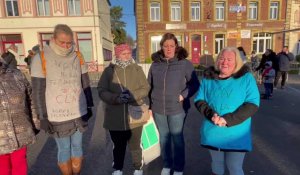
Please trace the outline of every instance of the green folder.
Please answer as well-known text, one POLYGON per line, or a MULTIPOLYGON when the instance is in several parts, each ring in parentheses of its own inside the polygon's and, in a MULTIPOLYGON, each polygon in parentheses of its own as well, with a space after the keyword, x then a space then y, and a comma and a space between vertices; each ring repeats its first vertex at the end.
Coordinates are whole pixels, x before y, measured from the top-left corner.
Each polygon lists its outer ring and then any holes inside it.
POLYGON ((154 122, 153 120, 144 125, 142 133, 142 142, 143 150, 145 150, 155 145, 156 144, 160 144, 158 143, 159 141, 159 136, 154 122))

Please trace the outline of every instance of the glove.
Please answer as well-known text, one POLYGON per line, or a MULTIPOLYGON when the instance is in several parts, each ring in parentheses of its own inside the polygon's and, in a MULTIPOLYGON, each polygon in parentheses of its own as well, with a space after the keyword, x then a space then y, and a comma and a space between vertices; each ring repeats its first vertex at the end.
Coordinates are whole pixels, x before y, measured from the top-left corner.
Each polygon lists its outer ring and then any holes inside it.
POLYGON ((82 121, 87 122, 88 122, 89 119, 93 116, 92 109, 91 108, 87 108, 87 114, 86 114, 81 117, 82 121))
POLYGON ((131 96, 129 91, 128 90, 124 90, 119 96, 117 100, 119 104, 120 102, 121 104, 124 103, 128 103, 128 101, 131 96))
POLYGON ((53 126, 52 125, 49 121, 48 119, 43 119, 41 120, 40 121, 40 128, 46 132, 46 133, 50 133, 50 134, 54 132, 53 130, 53 126))

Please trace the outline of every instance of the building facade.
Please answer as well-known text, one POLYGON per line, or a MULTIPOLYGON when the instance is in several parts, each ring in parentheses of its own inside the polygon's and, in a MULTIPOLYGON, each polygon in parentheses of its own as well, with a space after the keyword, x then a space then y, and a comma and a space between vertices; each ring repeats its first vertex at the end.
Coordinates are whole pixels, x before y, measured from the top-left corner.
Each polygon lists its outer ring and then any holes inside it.
POLYGON ((38 44, 42 47, 48 43, 52 36, 54 27, 57 24, 66 24, 70 26, 74 32, 74 36, 76 47, 83 55, 86 62, 90 64, 89 68, 93 71, 101 69, 105 60, 110 60, 112 56, 113 44, 112 42, 110 22, 110 4, 109 0, 0 0, 0 53, 3 53, 11 44, 15 44, 18 48, 18 52, 20 56, 17 60, 20 66, 25 65, 24 58, 32 47, 38 44))
POLYGON ((286 18, 287 0, 194 0, 135 0, 135 11, 137 27, 137 39, 138 55, 140 60, 145 60, 149 59, 152 53, 160 49, 159 43, 163 34, 167 32, 171 32, 175 34, 180 44, 189 51, 189 59, 197 65, 200 61, 201 56, 208 55, 216 56, 224 46, 243 46, 248 56, 253 49, 258 53, 262 53, 269 48, 277 52, 281 50, 284 43, 283 33, 274 35, 274 33, 285 29, 286 18))
POLYGON ((287 30, 290 32, 286 32, 286 45, 290 46, 289 47, 289 50, 295 54, 296 55, 300 55, 300 0, 294 0, 290 1, 287 7, 287 13, 288 23, 287 30))

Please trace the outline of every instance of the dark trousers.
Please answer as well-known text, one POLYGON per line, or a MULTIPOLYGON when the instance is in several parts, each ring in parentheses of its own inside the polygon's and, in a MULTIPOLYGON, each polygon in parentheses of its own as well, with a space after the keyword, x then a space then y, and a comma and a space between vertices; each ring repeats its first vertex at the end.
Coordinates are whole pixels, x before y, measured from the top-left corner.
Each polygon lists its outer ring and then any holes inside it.
POLYGON ((274 86, 277 87, 278 82, 281 76, 282 79, 281 82, 281 87, 284 87, 285 85, 285 84, 287 77, 287 73, 289 72, 285 71, 277 71, 276 76, 274 83, 274 86))
POLYGON ((272 92, 272 89, 273 83, 264 83, 265 91, 265 97, 267 100, 270 96, 272 92))
POLYGON ((143 165, 142 160, 142 155, 141 140, 142 128, 144 127, 140 126, 142 127, 138 127, 131 130, 121 131, 115 131, 109 130, 111 138, 114 144, 113 153, 113 168, 117 170, 122 170, 123 168, 124 160, 126 151, 127 143, 129 144, 129 147, 131 154, 134 168, 137 170, 141 169, 143 165))

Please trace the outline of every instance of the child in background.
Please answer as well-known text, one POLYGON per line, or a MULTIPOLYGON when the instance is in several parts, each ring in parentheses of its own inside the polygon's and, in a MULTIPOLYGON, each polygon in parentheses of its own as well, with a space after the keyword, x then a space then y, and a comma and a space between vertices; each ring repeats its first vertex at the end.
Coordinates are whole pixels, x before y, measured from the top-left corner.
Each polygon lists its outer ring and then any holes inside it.
POLYGON ((262 77, 264 84, 265 90, 265 94, 264 99, 268 99, 273 95, 271 94, 273 83, 274 83, 275 75, 275 71, 272 67, 272 63, 273 62, 269 61, 265 63, 265 69, 263 70, 262 77))

